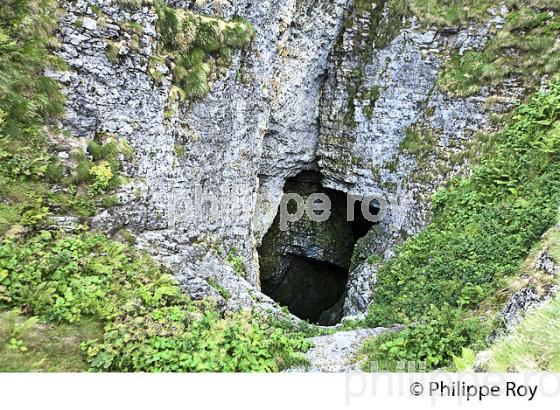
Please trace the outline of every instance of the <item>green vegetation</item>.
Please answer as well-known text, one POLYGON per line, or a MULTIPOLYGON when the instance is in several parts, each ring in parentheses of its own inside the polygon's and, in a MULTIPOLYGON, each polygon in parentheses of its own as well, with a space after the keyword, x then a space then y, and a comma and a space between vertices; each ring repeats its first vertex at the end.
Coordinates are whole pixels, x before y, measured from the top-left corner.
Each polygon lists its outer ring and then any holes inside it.
POLYGON ((405 137, 401 142, 399 146, 400 152, 404 152, 412 156, 418 160, 425 160, 430 153, 434 151, 434 147, 437 145, 438 139, 433 130, 425 127, 411 126, 406 129, 405 133, 405 137))
POLYGON ((113 62, 111 63, 115 63, 118 61, 119 55, 119 44, 116 42, 108 40, 106 46, 105 53, 109 61, 113 62))
POLYGON ((394 334, 386 334, 365 343, 363 349, 366 359, 362 368, 367 371, 371 370, 394 371, 404 371, 408 369, 409 363, 414 363, 417 371, 436 368, 443 365, 447 365, 454 352, 461 351, 462 347, 468 345, 480 345, 479 339, 485 334, 477 319, 472 318, 464 320, 461 311, 446 305, 441 309, 431 304, 419 322, 410 324, 401 332, 394 334))
POLYGON ((542 307, 535 309, 513 330, 512 334, 497 341, 491 348, 491 358, 484 366, 485 370, 495 372, 545 371, 560 371, 560 298, 557 297, 542 307))
POLYGON ((375 105, 380 95, 380 86, 374 86, 369 90, 367 90, 364 96, 364 100, 367 101, 367 105, 363 109, 365 116, 371 120, 373 117, 373 112, 375 108, 375 105))
POLYGON ((63 68, 60 60, 51 56, 48 50, 51 34, 56 22, 57 9, 55 1, 24 1, 8 0, 0 4, 0 157, 2 164, 0 171, 0 194, 3 199, 0 203, 0 234, 5 233, 18 219, 29 225, 36 223, 45 212, 45 206, 35 193, 42 188, 38 178, 47 177, 56 179, 59 172, 56 162, 44 150, 45 135, 43 125, 45 121, 63 113, 64 99, 58 92, 59 87, 56 82, 43 76, 46 67, 63 68), (37 10, 36 14, 31 14, 31 10, 37 10))
MULTIPOLYGON (((512 10, 520 10, 529 7, 535 10, 547 11, 550 10, 554 11, 558 6, 557 1, 537 0, 532 0, 530 6, 527 5, 528 2, 521 0, 508 0, 498 3, 488 0, 413 0, 406 2, 399 0, 388 0, 390 10, 398 11, 402 15, 415 15, 423 25, 430 26, 435 26, 439 28, 464 26, 469 23, 485 23, 491 18, 490 9, 498 10, 502 3, 512 10)), ((365 4, 366 0, 355 0, 355 3, 361 4, 365 4)))
POLYGON ((63 113, 64 97, 59 91, 59 83, 42 75, 47 68, 65 70, 65 65, 57 58, 52 56, 50 50, 56 42, 52 36, 59 13, 54 0, 4 1, 0 6, 0 96, 0 157, 2 161, 0 172, 0 234, 19 235, 27 229, 40 227, 47 222, 47 218, 53 211, 88 216, 94 212, 96 199, 120 184, 118 155, 130 155, 130 148, 113 137, 91 142, 88 148, 91 159, 83 152, 74 152, 71 163, 64 164, 50 152, 49 136, 63 137, 60 132, 52 127, 44 126, 63 113), (58 189, 52 189, 52 184, 58 185, 58 189))
POLYGON ((184 145, 180 144, 175 144, 174 146, 174 150, 176 157, 181 158, 183 158, 184 157, 186 153, 186 149, 184 145))
POLYGON ((370 361, 376 360, 378 351, 389 351, 382 364, 402 360, 426 362, 427 368, 451 365, 452 355, 458 355, 462 347, 477 346, 484 341, 484 334, 489 331, 494 314, 503 302, 498 291, 515 275, 534 242, 556 221, 560 198, 560 84, 552 84, 548 92, 537 93, 529 103, 520 106, 511 117, 507 126, 495 138, 493 151, 484 156, 469 178, 456 180, 435 196, 433 222, 423 232, 400 247, 394 258, 380 269, 373 302, 368 313, 367 324, 373 326, 403 323, 411 326, 404 333, 387 337, 369 345, 370 361), (447 328, 435 333, 450 335, 446 338, 434 337, 433 321, 447 328), (464 327, 474 328, 474 322, 480 322, 477 332, 465 331, 464 327), (456 320, 446 320, 452 311, 456 320), (419 347, 418 340, 424 340, 423 347, 419 347))
MULTIPOLYGON (((479 92, 482 86, 500 86, 506 79, 518 78, 521 84, 533 89, 539 86, 542 76, 549 76, 552 81, 557 81, 560 68, 560 46, 557 40, 560 34, 560 4, 556 1, 537 0, 529 3, 519 0, 508 0, 503 3, 510 9, 505 26, 494 35, 482 51, 468 51, 463 54, 454 53, 444 58, 445 63, 437 84, 451 95, 463 97, 474 95, 479 92)), ((440 27, 463 27, 467 24, 479 24, 486 23, 491 19, 490 8, 498 9, 497 3, 486 0, 415 0, 407 2, 400 0, 389 0, 376 3, 364 0, 353 0, 353 11, 346 16, 346 27, 350 28, 357 24, 355 37, 354 52, 366 64, 370 62, 374 48, 385 48, 399 32, 405 17, 416 16, 422 25, 440 27), (383 12, 384 8, 388 11, 384 17, 383 12), (362 23, 367 16, 367 24, 362 23)), ((344 123, 350 127, 354 125, 355 99, 369 101, 368 92, 362 92, 362 77, 352 74, 348 79, 348 108, 344 123)), ((374 104, 368 103, 364 111, 366 116, 371 117, 374 104)), ((364 69, 361 65, 355 71, 364 69)))
POLYGON ((168 275, 160 265, 126 245, 112 240, 100 234, 87 233, 68 235, 43 231, 23 241, 5 241, 0 247, 0 309, 16 307, 49 323, 76 323, 78 330, 84 321, 104 326, 102 339, 85 341, 82 345, 92 369, 112 371, 276 371, 286 366, 303 361, 299 353, 309 346, 303 335, 292 332, 289 337, 284 331, 270 324, 265 317, 253 312, 242 312, 221 316, 209 302, 193 303, 184 295, 172 277, 168 275))
POLYGON ((508 14, 504 28, 493 37, 482 51, 468 51, 464 55, 454 54, 447 61, 438 82, 441 87, 452 95, 461 96, 469 96, 477 93, 483 85, 499 85, 507 78, 518 77, 525 83, 532 87, 538 86, 543 75, 551 75, 553 80, 558 79, 558 73, 560 69, 560 46, 557 40, 560 34, 560 4, 554 2, 544 5, 534 4, 528 5, 515 1, 511 1, 513 10, 508 14))
POLYGON ((230 298, 231 296, 230 292, 224 287, 218 283, 218 282, 211 278, 208 278, 207 281, 208 284, 218 291, 219 294, 226 300, 230 298))
MULTIPOLYGON (((64 98, 58 93, 59 87, 57 82, 42 75, 47 67, 60 68, 65 66, 60 60, 49 53, 49 46, 57 15, 56 2, 49 0, 6 0, 0 6, 0 71, 2 75, 0 79, 0 134, 3 140, 8 137, 12 138, 12 142, 27 142, 26 147, 16 147, 10 153, 12 158, 19 158, 17 149, 23 150, 33 143, 39 145, 45 136, 41 128, 45 118, 49 118, 62 114, 64 107, 64 98), (36 11, 31 15, 31 9, 36 11)), ((25 158, 25 153, 20 153, 21 157, 25 158)), ((3 149, 9 148, 2 144, 3 149)))
POLYGON ((236 248, 232 248, 228 253, 225 258, 227 263, 232 267, 237 274, 246 279, 247 277, 248 271, 245 258, 239 255, 238 256, 238 251, 236 248))
POLYGON ((43 323, 36 317, 23 316, 15 309, 14 311, 0 312, 0 372, 20 372, 24 371, 43 372, 66 372, 87 371, 89 367, 80 345, 82 341, 101 337, 103 333, 99 323, 87 320, 83 320, 78 323, 69 324, 63 323, 43 323))
MULTIPOLYGON (((132 148, 117 136, 99 132, 88 144, 87 153, 77 149, 64 162, 54 154, 64 138, 72 138, 49 126, 49 120, 63 113, 64 101, 57 82, 43 76, 46 67, 61 69, 65 66, 51 55, 51 33, 55 26, 57 13, 56 2, 48 0, 7 0, 0 7, 0 198, 0 371, 79 371, 83 370, 134 371, 276 371, 292 364, 304 364, 301 353, 309 347, 304 335, 292 326, 278 325, 261 313, 245 311, 222 315, 210 301, 194 302, 189 300, 166 270, 149 257, 133 250, 134 236, 124 229, 118 235, 126 244, 88 230, 86 217, 98 212, 97 206, 114 206, 119 200, 111 191, 121 183, 119 160, 132 157, 132 148), (79 215, 83 224, 67 234, 49 222, 50 215, 79 215)), ((177 78, 177 85, 201 90, 188 79, 188 75, 208 80, 219 55, 223 62, 231 50, 246 45, 253 32, 243 21, 226 22, 181 12, 175 26, 172 14, 167 14, 158 27, 164 29, 165 47, 175 58, 190 62, 182 67, 190 74, 177 78)), ((232 254, 228 259, 237 271, 247 273, 241 257, 232 254)), ((144 2, 126 0, 127 7, 136 8, 144 2)), ((166 13, 171 10, 160 5, 157 11, 166 13)), ((227 291, 215 284, 225 297, 227 291)))
POLYGON ((411 11, 418 17, 423 24, 441 27, 462 25, 471 21, 485 22, 490 16, 487 10, 498 5, 494 2, 487 0, 414 0, 408 3, 411 11))
MULTIPOLYGON (((374 47, 378 49, 386 47, 399 32, 401 26, 402 18, 409 14, 409 2, 402 0, 383 0, 375 3, 369 0, 353 0, 353 12, 361 18, 368 17, 369 23, 369 29, 364 37, 363 27, 358 27, 357 40, 366 37, 365 44, 355 44, 356 48, 360 48, 365 61, 370 61, 374 47), (388 9, 387 18, 384 18, 383 13, 384 8, 388 9)), ((347 26, 351 24, 352 18, 350 15, 347 19, 347 26)))
POLYGON ((136 10, 140 7, 145 4, 149 4, 152 0, 114 0, 114 3, 124 8, 125 9, 132 10, 136 10))
POLYGON ((254 36, 254 30, 251 24, 242 18, 235 18, 227 22, 219 18, 198 15, 188 11, 172 8, 157 0, 154 4, 158 15, 157 28, 160 38, 158 54, 152 59, 150 73, 157 82, 162 77, 157 67, 165 60, 173 61, 172 67, 173 77, 173 87, 170 93, 170 101, 195 99, 204 97, 209 91, 210 83, 218 78, 218 75, 230 66, 233 52, 250 44, 254 36))
MULTIPOLYGON (((372 89, 362 91, 363 85, 363 66, 371 61, 374 48, 380 49, 387 46, 400 31, 402 17, 408 13, 407 2, 403 0, 385 0, 375 3, 368 0, 352 0, 352 9, 345 15, 345 25, 347 29, 355 28, 353 52, 359 59, 359 65, 350 72, 347 79, 348 106, 344 118, 344 126, 355 127, 355 100, 360 100, 368 102, 364 109, 364 113, 368 118, 372 117, 376 102, 379 96, 379 87, 375 85, 372 89), (383 11, 386 6, 388 10, 387 18, 384 18, 383 11)), ((337 47, 341 47, 340 40, 337 47)))

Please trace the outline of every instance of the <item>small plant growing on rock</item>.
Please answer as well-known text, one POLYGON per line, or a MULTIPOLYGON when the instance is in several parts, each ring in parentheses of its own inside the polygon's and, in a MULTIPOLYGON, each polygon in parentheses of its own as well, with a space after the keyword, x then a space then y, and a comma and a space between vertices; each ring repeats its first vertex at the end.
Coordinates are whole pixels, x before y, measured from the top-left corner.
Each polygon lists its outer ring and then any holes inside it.
POLYGON ((226 261, 234 270, 238 274, 242 277, 246 279, 248 274, 248 270, 247 268, 245 259, 241 256, 238 255, 238 251, 236 248, 232 248, 226 256, 226 261))
MULTIPOLYGON (((226 22, 219 18, 198 15, 189 11, 173 9, 159 1, 155 5, 158 16, 157 27, 161 42, 158 54, 154 58, 160 61, 165 61, 171 69, 173 76, 173 86, 170 92, 170 101, 203 98, 209 91, 211 82, 230 65, 234 49, 239 49, 250 44, 255 32, 251 24, 244 19, 236 18, 226 22)), ((158 68, 151 64, 151 72, 157 82, 161 80, 161 76, 157 74, 158 68)))
POLYGON ((93 183, 90 188, 90 192, 94 195, 100 194, 106 190, 109 185, 109 183, 114 176, 111 167, 109 163, 104 161, 99 164, 92 166, 89 171, 93 178, 93 183))

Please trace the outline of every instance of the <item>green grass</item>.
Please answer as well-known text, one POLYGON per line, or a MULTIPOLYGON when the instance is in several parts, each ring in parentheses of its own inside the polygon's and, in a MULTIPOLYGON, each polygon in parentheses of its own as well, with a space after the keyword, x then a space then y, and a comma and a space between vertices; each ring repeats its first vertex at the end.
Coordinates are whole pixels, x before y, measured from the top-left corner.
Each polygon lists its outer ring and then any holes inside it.
POLYGON ((484 21, 490 17, 487 11, 490 7, 496 7, 496 3, 488 0, 414 0, 408 3, 411 10, 420 20, 423 24, 441 27, 462 25, 471 21, 484 21))
POLYGON ((219 74, 223 72, 231 65, 233 52, 246 46, 251 43, 255 33, 254 29, 248 21, 238 17, 228 21, 215 17, 200 15, 184 10, 172 8, 157 0, 154 4, 158 15, 157 28, 160 38, 158 51, 150 63, 150 72, 155 81, 161 81, 161 76, 157 68, 162 61, 172 60, 173 85, 170 95, 170 101, 203 98, 209 91, 210 83, 218 78, 219 74))
POLYGON ((484 366, 485 371, 499 372, 544 371, 551 371, 556 372, 560 371, 560 297, 556 298, 548 302, 542 307, 536 308, 515 328, 511 334, 497 341, 491 348, 491 358, 484 366))
POLYGON ((411 126, 406 129, 405 133, 405 137, 401 142, 399 146, 400 152, 404 152, 412 156, 418 160, 424 160, 436 148, 438 140, 434 130, 426 128, 421 128, 417 126, 411 126))
POLYGON ((43 323, 37 318, 32 318, 22 315, 16 311, 0 312, 0 372, 74 372, 87 371, 89 367, 86 356, 80 347, 81 342, 102 337, 103 333, 100 323, 85 319, 78 324, 63 324, 43 323))
POLYGON ((536 88, 545 74, 557 80, 560 69, 560 46, 557 41, 560 31, 560 2, 551 2, 546 5, 521 5, 508 14, 504 28, 494 35, 482 51, 468 51, 463 55, 453 54, 446 62, 438 80, 440 87, 452 95, 463 97, 473 95, 479 92, 482 86, 499 86, 505 79, 516 77, 531 88, 536 88))
POLYGON ((117 63, 119 56, 119 49, 120 47, 118 43, 113 41, 107 41, 105 52, 106 55, 108 60, 113 63, 117 63))
POLYGON ((61 60, 50 53, 49 49, 53 31, 56 26, 56 18, 59 13, 54 0, 5 0, 0 5, 0 85, 0 136, 9 137, 26 142, 26 148, 33 143, 41 143, 44 137, 42 127, 44 120, 60 115, 64 108, 64 98, 59 92, 59 86, 57 82, 42 75, 46 68, 60 68, 64 66, 61 60))

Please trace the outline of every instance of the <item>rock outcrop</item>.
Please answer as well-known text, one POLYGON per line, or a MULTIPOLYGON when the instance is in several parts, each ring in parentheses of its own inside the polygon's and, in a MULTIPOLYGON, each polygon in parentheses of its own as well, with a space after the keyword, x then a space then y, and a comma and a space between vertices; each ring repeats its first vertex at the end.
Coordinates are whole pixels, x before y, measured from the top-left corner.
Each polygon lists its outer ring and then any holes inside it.
POLYGON ((365 340, 373 338, 389 332, 399 331, 400 328, 375 328, 373 329, 363 329, 337 332, 330 335, 318 336, 311 339, 313 346, 306 354, 306 358, 309 363, 309 368, 305 370, 312 372, 332 372, 343 373, 361 371, 360 351, 365 340))
MULTIPOLYGON (((531 267, 531 271, 523 273, 519 281, 522 284, 521 289, 516 290, 510 297, 506 305, 502 311, 502 319, 507 330, 513 329, 523 318, 527 313, 536 307, 543 305, 546 301, 550 300, 558 291, 557 279, 560 268, 551 257, 548 250, 545 249, 540 251, 531 267)), ((558 230, 557 226, 551 230, 558 230)))
POLYGON ((93 227, 113 234, 125 228, 135 233, 137 245, 164 261, 178 277, 184 289, 195 298, 214 296, 226 310, 252 306, 273 306, 273 301, 261 293, 257 250, 277 214, 286 179, 312 168, 323 174, 323 186, 344 193, 385 196, 391 204, 387 217, 358 242, 352 256, 344 306, 344 315, 357 315, 367 308, 375 282, 376 264, 365 259, 375 253, 380 261, 392 257, 394 246, 426 225, 429 206, 428 196, 465 166, 452 159, 478 131, 491 128, 490 113, 506 111, 523 90, 515 85, 502 93, 512 98, 488 108, 485 100, 497 90, 483 89, 480 95, 464 98, 450 96, 438 88, 437 78, 446 54, 481 48, 503 20, 504 10, 494 10, 486 25, 447 30, 422 27, 414 17, 394 16, 383 0, 376 3, 378 13, 368 17, 355 11, 350 0, 221 1, 219 9, 211 1, 201 8, 192 1, 166 1, 169 5, 229 19, 240 15, 252 24, 256 32, 252 47, 234 53, 231 66, 212 82, 207 97, 178 104, 169 100, 172 75, 168 64, 158 65, 161 81, 155 81, 150 74, 151 59, 158 49, 157 16, 152 7, 126 8, 111 0, 60 1, 67 12, 60 24, 61 57, 69 64, 69 71, 49 73, 65 85, 68 104, 63 127, 79 138, 90 139, 103 132, 123 137, 134 149, 133 159, 124 165, 130 181, 118 194, 119 204, 94 218, 93 227), (405 144, 419 129, 429 136, 412 148, 405 144), (376 29, 373 43, 365 35, 376 29))

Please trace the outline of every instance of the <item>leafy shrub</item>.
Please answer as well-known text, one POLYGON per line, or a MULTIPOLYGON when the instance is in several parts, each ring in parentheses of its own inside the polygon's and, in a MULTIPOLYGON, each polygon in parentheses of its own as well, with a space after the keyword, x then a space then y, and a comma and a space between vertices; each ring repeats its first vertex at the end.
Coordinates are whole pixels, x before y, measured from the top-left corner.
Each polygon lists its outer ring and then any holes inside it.
POLYGON ((223 318, 215 311, 208 310, 198 316, 176 306, 156 309, 143 316, 124 317, 106 327, 104 343, 89 342, 84 344, 94 369, 113 371, 175 371, 186 372, 219 371, 233 372, 246 371, 275 371, 302 360, 296 353, 307 348, 308 344, 303 337, 290 337, 280 329, 266 326, 264 319, 248 312, 236 313, 223 318))
POLYGON ((5 293, 1 299, 8 301, 7 306, 18 306, 29 312, 54 321, 76 322, 85 315, 105 319, 116 317, 126 306, 117 302, 132 296, 150 303, 150 295, 159 294, 172 282, 170 278, 160 275, 154 264, 145 258, 132 258, 133 254, 124 245, 110 241, 102 235, 86 234, 75 236, 53 236, 51 232, 44 231, 23 243, 5 241, 0 248, 0 283, 5 293), (127 286, 135 286, 133 294, 128 293, 127 286))
MULTIPOLYGON (((520 263, 527 255, 531 246, 555 220, 560 202, 560 84, 552 84, 549 91, 538 92, 530 102, 519 107, 504 130, 495 136, 495 149, 485 156, 469 178, 455 180, 450 187, 439 192, 434 199, 434 214, 432 223, 424 231, 397 249, 395 257, 380 269, 373 302, 368 313, 367 323, 372 326, 400 323, 420 323, 428 305, 447 306, 460 312, 485 308, 487 317, 496 311, 502 301, 495 297, 505 281, 517 274, 520 263)), ((428 361, 428 365, 450 363, 453 354, 458 355, 463 339, 460 344, 448 339, 445 343, 431 345, 433 357, 442 358, 438 361, 428 361)), ((402 336, 391 335, 386 337, 411 339, 404 345, 419 361, 428 356, 426 352, 416 352, 413 341, 416 336, 408 331, 402 336)), ((456 326, 462 326, 461 320, 454 320, 446 324, 448 334, 456 334, 456 326)), ((475 342, 469 338, 464 347, 475 342)))
POLYGON ((476 353, 472 349, 468 348, 462 348, 461 355, 457 356, 453 355, 453 364, 456 371, 461 372, 472 370, 476 362, 476 353))
POLYGON ((102 341, 88 341, 83 346, 93 369, 116 371, 275 371, 292 364, 303 362, 300 353, 309 347, 303 335, 276 327, 258 313, 244 312, 221 316, 210 303, 193 303, 184 295, 175 281, 160 265, 123 244, 115 242, 100 234, 86 233, 75 235, 54 234, 44 231, 24 242, 5 241, 0 247, 0 308, 19 307, 29 314, 33 314, 50 321, 74 323, 89 318, 106 324, 102 341))
POLYGON ((424 317, 418 318, 418 322, 411 323, 400 333, 383 335, 364 344, 364 350, 367 355, 367 359, 363 366, 364 370, 377 369, 392 371, 400 371, 408 369, 419 371, 432 369, 438 367, 451 365, 454 353, 461 350, 463 346, 471 345, 477 341, 481 332, 481 325, 479 320, 472 318, 465 320, 461 311, 452 308, 447 305, 440 309, 431 304, 424 317))
POLYGON ((107 161, 102 161, 101 163, 92 166, 89 171, 90 175, 92 175, 94 179, 90 189, 90 192, 94 195, 104 192, 108 187, 110 182, 114 177, 112 169, 110 165, 107 161))

